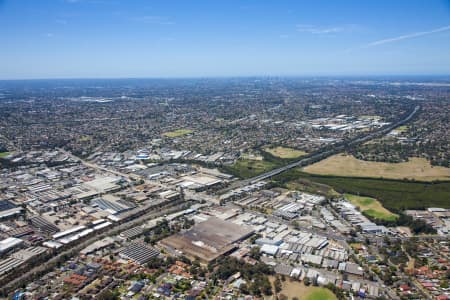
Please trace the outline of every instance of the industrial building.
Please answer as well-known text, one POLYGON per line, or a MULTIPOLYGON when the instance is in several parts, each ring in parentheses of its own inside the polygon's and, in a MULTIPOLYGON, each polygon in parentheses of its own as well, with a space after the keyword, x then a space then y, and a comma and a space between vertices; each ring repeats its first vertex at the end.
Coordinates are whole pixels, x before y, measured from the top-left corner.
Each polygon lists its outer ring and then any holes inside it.
POLYGON ((253 229, 247 226, 240 226, 228 221, 225 221, 215 217, 210 217, 208 220, 197 224, 188 231, 171 236, 161 241, 160 244, 172 250, 177 250, 181 253, 191 258, 198 258, 203 262, 209 262, 225 254, 230 252, 236 248, 235 243, 240 241, 248 237, 254 233, 253 229))
POLYGON ((9 219, 10 219, 20 214, 24 211, 22 207, 19 207, 7 200, 0 200, 0 220, 9 219))
POLYGON ((153 258, 158 256, 159 255, 159 251, 143 243, 133 242, 132 242, 119 253, 119 256, 124 259, 131 260, 132 260, 142 265, 148 262, 153 258))
POLYGON ((24 243, 23 240, 17 238, 11 237, 5 239, 0 241, 0 255, 1 255, 9 251, 10 250, 20 246, 24 243))

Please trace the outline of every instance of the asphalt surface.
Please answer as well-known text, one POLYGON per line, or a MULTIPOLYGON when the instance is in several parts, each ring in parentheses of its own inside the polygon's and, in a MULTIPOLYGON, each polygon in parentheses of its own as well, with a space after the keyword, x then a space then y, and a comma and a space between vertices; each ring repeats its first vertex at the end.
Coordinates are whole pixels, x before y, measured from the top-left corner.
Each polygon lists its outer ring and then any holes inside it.
MULTIPOLYGON (((299 166, 303 166, 312 162, 319 158, 322 159, 337 153, 343 150, 345 146, 341 145, 336 147, 336 149, 316 154, 307 158, 298 161, 290 164, 286 166, 279 168, 257 176, 250 179, 252 183, 272 177, 288 170, 299 166)), ((375 138, 381 135, 385 134, 409 121, 419 110, 421 106, 416 106, 414 110, 405 118, 387 127, 381 129, 375 132, 369 134, 363 137, 356 138, 346 143, 350 146, 359 144, 375 138)))
MULTIPOLYGON (((64 256, 72 256, 74 252, 78 252, 92 243, 105 237, 119 233, 121 231, 134 227, 148 219, 158 217, 168 213, 183 209, 183 203, 173 207, 163 209, 153 213, 146 214, 140 217, 116 226, 100 234, 94 236, 65 250, 41 265, 35 267, 24 273, 12 281, 9 282, 1 289, 10 291, 19 286, 24 282, 28 282, 31 277, 37 273, 42 273, 48 271, 53 268, 53 264, 57 263, 64 256)), ((234 185, 243 186, 249 183, 257 182, 274 176, 299 166, 303 166, 337 153, 343 150, 345 145, 338 145, 335 149, 317 153, 313 155, 280 168, 276 169, 246 180, 242 180, 234 183, 234 185)), ((347 146, 357 145, 387 133, 393 129, 404 124, 414 117, 421 107, 417 105, 414 110, 405 118, 398 122, 362 137, 357 138, 346 143, 347 146)), ((91 163, 81 160, 70 153, 66 152, 69 155, 81 161, 85 165, 95 169, 116 174, 124 177, 129 180, 138 179, 128 174, 124 174, 113 170, 107 169, 91 163)), ((333 239, 343 241, 341 236, 314 230, 310 228, 300 228, 303 230, 326 236, 333 239)))
POLYGON ((148 219, 152 219, 163 215, 181 210, 186 203, 181 203, 181 204, 171 207, 159 210, 153 213, 149 213, 142 216, 119 225, 115 226, 104 232, 96 235, 80 243, 74 245, 68 249, 56 255, 45 263, 31 269, 3 286, 2 289, 10 292, 19 286, 24 282, 29 282, 33 275, 37 273, 49 272, 53 267, 52 265, 57 263, 63 256, 72 256, 74 252, 78 252, 95 242, 108 236, 114 235, 138 225, 142 223, 148 219))
POLYGON ((409 121, 417 114, 420 109, 420 106, 416 106, 406 117, 399 121, 386 127, 384 127, 363 137, 358 137, 352 140, 346 142, 345 144, 337 145, 334 149, 325 151, 320 151, 308 157, 279 168, 270 171, 251 178, 233 182, 230 186, 222 191, 227 191, 236 188, 242 187, 249 184, 255 183, 259 181, 265 180, 289 170, 301 166, 305 166, 316 162, 338 153, 342 152, 346 147, 350 146, 354 146, 368 141, 383 135, 400 126, 403 125, 409 121))

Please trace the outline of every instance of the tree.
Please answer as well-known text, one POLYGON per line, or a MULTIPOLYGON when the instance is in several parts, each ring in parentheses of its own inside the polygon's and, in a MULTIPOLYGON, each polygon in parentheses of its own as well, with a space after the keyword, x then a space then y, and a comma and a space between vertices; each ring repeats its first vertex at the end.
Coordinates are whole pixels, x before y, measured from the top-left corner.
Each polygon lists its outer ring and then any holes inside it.
POLYGON ((267 277, 268 276, 263 276, 265 277, 262 277, 261 291, 266 295, 270 295, 269 296, 273 294, 272 290, 272 286, 270 282, 267 277))
POLYGON ((307 277, 305 277, 304 280, 304 284, 307 286, 309 286, 311 283, 310 279, 307 277))
POLYGON ((260 287, 255 283, 254 283, 250 285, 250 289, 249 290, 251 294, 257 296, 261 295, 260 287))
POLYGON ((254 244, 256 240, 262 237, 261 234, 257 233, 258 234, 255 234, 251 237, 249 241, 253 244, 253 242, 254 244))
POLYGON ((239 288, 241 292, 241 293, 246 295, 249 294, 249 289, 247 284, 246 283, 242 283, 239 288))
POLYGON ((281 292, 282 288, 282 284, 280 278, 277 276, 274 282, 275 292, 276 293, 277 293, 281 292))
POLYGON ((119 298, 113 293, 113 292, 109 290, 105 290, 97 296, 97 299, 102 300, 115 300, 119 298))
POLYGON ((254 246, 256 247, 252 247, 250 251, 249 256, 254 259, 259 260, 259 259, 261 255, 260 251, 260 247, 258 246, 254 246))
POLYGON ((162 266, 163 262, 161 259, 154 257, 155 258, 151 258, 149 262, 147 263, 147 267, 151 269, 158 269, 162 266))

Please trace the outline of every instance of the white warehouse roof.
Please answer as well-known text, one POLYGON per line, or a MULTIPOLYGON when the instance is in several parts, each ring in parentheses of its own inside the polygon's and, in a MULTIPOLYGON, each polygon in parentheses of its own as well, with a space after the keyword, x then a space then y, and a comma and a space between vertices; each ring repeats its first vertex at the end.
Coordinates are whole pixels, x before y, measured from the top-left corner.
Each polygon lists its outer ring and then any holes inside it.
POLYGON ((0 241, 0 253, 6 252, 8 250, 23 243, 23 240, 17 238, 11 237, 5 239, 0 241))

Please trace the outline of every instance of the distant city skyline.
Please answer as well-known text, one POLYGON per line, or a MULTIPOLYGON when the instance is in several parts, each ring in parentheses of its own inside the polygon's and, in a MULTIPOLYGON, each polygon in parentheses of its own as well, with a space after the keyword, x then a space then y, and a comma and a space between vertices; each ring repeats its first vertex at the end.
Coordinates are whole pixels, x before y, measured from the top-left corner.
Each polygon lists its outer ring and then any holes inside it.
POLYGON ((450 0, 418 1, 254 1, 189 1, 49 0, 40 1, 24 0, 0 0, 0 79, 95 78, 136 78, 258 76, 317 76, 412 75, 450 75, 450 0))

